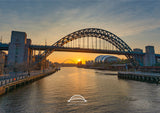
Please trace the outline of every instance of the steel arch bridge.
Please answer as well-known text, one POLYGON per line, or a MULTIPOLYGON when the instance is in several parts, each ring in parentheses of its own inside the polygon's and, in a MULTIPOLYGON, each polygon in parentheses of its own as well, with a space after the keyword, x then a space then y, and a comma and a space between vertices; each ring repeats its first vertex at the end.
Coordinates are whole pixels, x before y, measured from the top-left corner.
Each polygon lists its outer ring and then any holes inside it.
MULTIPOLYGON (((119 50, 117 51, 130 53, 134 52, 132 50, 124 41, 114 34, 106 30, 101 29, 97 28, 85 28, 87 29, 82 29, 74 32, 62 38, 52 45, 52 46, 57 47, 64 47, 65 44, 66 46, 66 44, 71 42, 77 39, 79 39, 89 37, 93 38, 93 37, 97 39, 97 38, 110 43, 111 44, 117 49, 119 50)), ((53 52, 55 51, 55 49, 49 48, 50 49, 46 49, 40 56, 40 60, 38 61, 42 61, 43 60, 53 52)), ((135 62, 134 54, 125 54, 125 55, 130 61, 134 66, 137 66, 138 65, 136 61, 135 62)))
POLYGON ((76 62, 74 60, 70 59, 66 59, 62 62, 61 63, 61 64, 66 62, 69 61, 70 61, 75 64, 76 62))

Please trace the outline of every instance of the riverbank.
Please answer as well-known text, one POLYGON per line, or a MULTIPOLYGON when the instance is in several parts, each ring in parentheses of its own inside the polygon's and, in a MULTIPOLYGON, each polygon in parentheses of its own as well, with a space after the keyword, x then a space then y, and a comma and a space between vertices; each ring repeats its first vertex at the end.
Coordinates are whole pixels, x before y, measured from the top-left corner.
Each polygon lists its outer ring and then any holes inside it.
POLYGON ((80 68, 92 69, 103 70, 116 71, 125 71, 126 69, 123 64, 121 65, 120 63, 119 66, 115 67, 117 66, 92 66, 82 65, 76 66, 80 68), (122 67, 122 65, 123 65, 123 66, 122 67))
POLYGON ((22 86, 30 83, 40 79, 49 75, 51 75, 51 74, 56 72, 57 71, 59 70, 57 68, 53 68, 55 69, 46 70, 42 72, 33 72, 29 74, 24 74, 16 76, 10 77, 3 79, 0 80, 0 95, 2 95, 8 92, 9 91, 10 91, 20 86, 22 86))
MULTIPOLYGON (((106 73, 106 75, 110 74, 108 75, 117 75, 119 79, 125 79, 138 81, 152 83, 160 84, 160 75, 159 73, 145 72, 137 72, 131 71, 129 72, 123 71, 122 70, 117 73, 118 74, 106 73)), ((114 71, 119 71, 117 70, 111 70, 101 67, 88 67, 82 66, 84 67, 80 67, 78 68, 93 69, 99 70, 114 71)))
POLYGON ((148 112, 151 113, 159 113, 159 97, 160 99, 159 90, 160 87, 153 84, 149 84, 147 83, 128 80, 121 80, 117 79, 117 76, 107 75, 106 76, 102 73, 111 73, 106 71, 101 70, 95 71, 90 69, 86 69, 73 67, 62 67, 61 71, 57 72, 52 75, 46 77, 28 85, 24 86, 13 91, 6 95, 1 96, 0 101, 0 113, 28 113, 32 112, 39 113, 65 113, 70 112, 85 113, 105 113, 109 112, 114 113, 120 112, 137 113, 135 112, 144 113, 148 112), (81 95, 88 101, 84 104, 80 104, 68 103, 68 100, 75 94, 81 95))
POLYGON ((153 83, 159 84, 160 82, 160 74, 158 73, 152 73, 138 72, 118 72, 118 78, 122 79, 126 79, 139 81, 153 83))

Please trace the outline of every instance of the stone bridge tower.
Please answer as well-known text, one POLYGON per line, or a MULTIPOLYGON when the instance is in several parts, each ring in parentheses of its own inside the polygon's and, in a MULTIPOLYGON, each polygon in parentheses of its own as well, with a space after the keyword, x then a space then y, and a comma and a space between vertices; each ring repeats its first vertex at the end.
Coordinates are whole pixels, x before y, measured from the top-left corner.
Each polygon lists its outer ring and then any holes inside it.
POLYGON ((11 41, 9 45, 9 49, 8 54, 7 64, 10 65, 27 63, 28 64, 30 60, 31 53, 29 49, 29 47, 31 44, 31 40, 29 39, 27 39, 27 34, 25 32, 13 31, 12 32, 11 37, 11 41))

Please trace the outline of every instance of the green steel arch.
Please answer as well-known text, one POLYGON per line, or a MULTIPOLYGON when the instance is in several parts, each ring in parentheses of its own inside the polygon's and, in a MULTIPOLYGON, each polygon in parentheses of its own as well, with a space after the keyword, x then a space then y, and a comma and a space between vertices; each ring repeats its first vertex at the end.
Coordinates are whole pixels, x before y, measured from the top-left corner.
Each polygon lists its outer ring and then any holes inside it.
MULTIPOLYGON (((85 28, 87 29, 82 29, 74 32, 62 38, 52 45, 53 46, 61 47, 69 42, 70 42, 79 38, 86 37, 94 37, 102 39, 105 41, 109 42, 110 43, 114 46, 120 51, 124 52, 128 52, 128 53, 132 52, 132 50, 124 41, 114 34, 106 30, 101 29, 97 28, 85 28)), ((49 50, 45 50, 45 52, 41 54, 42 59, 50 55, 54 50, 55 49, 47 49, 49 50)), ((134 60, 134 56, 129 54, 128 54, 126 55, 125 55, 130 61, 134 66, 136 66, 136 62, 134 60)))

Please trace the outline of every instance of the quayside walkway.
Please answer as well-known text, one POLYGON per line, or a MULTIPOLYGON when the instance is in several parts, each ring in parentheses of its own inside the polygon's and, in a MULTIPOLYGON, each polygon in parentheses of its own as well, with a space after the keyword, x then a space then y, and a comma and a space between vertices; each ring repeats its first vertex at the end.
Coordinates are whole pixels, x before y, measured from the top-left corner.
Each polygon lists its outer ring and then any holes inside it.
POLYGON ((150 73, 146 72, 148 73, 142 72, 118 72, 118 78, 123 79, 127 79, 139 81, 147 82, 159 84, 160 82, 160 73, 150 73))
POLYGON ((29 73, 31 74, 25 73, 21 73, 20 75, 20 73, 15 75, 1 76, 0 79, 0 95, 1 95, 7 92, 8 91, 9 91, 16 88, 17 87, 22 86, 20 85, 24 85, 39 79, 49 75, 59 70, 56 68, 54 68, 52 69, 41 71, 33 71, 29 73))

